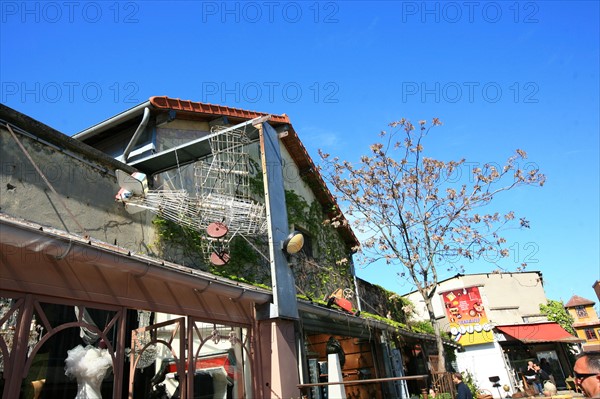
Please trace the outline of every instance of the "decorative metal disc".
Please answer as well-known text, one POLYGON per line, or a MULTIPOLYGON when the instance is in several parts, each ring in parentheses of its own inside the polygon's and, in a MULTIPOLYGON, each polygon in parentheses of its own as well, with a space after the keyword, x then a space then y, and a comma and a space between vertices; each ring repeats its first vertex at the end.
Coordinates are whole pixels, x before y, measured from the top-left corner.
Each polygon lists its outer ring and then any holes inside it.
POLYGON ((228 227, 224 224, 219 222, 214 222, 209 224, 206 230, 208 235, 211 237, 216 238, 221 238, 225 236, 228 232, 229 231, 228 227))
POLYGON ((229 253, 222 251, 220 252, 214 252, 210 255, 210 259, 211 263, 217 266, 222 266, 228 263, 230 259, 230 257, 229 253))

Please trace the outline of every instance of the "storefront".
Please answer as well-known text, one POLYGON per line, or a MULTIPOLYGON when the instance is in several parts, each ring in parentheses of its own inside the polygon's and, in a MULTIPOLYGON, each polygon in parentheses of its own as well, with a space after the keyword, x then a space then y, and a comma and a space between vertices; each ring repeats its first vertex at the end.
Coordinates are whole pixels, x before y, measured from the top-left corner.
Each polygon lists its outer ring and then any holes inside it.
POLYGON ((269 292, 163 262, 121 251, 119 248, 84 240, 76 236, 9 219, 3 215, 0 219, 2 231, 2 275, 0 279, 0 307, 1 390, 4 397, 36 398, 41 397, 72 398, 84 390, 104 397, 161 398, 163 393, 171 397, 243 398, 258 390, 262 373, 255 357, 261 342, 253 339, 257 326, 254 315, 254 305, 267 302, 272 298, 269 292))
POLYGON ((574 355, 570 350, 570 346, 583 341, 568 333, 559 324, 552 322, 543 322, 514 325, 504 325, 496 326, 496 337, 513 372, 517 386, 522 387, 523 381, 523 373, 527 368, 527 362, 532 361, 538 364, 546 363, 559 389, 566 388, 565 379, 572 375, 572 368, 574 361, 574 355))

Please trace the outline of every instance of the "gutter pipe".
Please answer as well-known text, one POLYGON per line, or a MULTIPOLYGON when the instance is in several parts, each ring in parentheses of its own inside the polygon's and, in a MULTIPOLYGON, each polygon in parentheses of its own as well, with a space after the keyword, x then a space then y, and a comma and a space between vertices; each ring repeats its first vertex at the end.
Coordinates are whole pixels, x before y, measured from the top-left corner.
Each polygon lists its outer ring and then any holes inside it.
POLYGON ((129 155, 139 138, 141 134, 145 129, 148 123, 150 116, 150 109, 145 106, 142 120, 124 151, 124 153, 119 157, 117 159, 125 163, 128 161, 129 155))
MULTIPOLYGON (((435 341, 435 336, 427 334, 409 331, 402 328, 397 328, 381 321, 373 319, 356 317, 339 312, 338 311, 329 309, 300 300, 298 303, 298 309, 302 312, 316 315, 326 319, 328 318, 335 321, 340 321, 348 324, 361 325, 365 325, 377 328, 383 331, 394 332, 398 332, 402 335, 410 336, 414 338, 435 341)), ((460 345, 447 340, 443 340, 444 345, 459 348, 460 345)))
POLYGON ((119 124, 124 120, 130 117, 140 115, 144 110, 146 108, 150 106, 150 101, 145 101, 145 102, 112 117, 106 120, 88 128, 72 136, 74 138, 78 140, 83 141, 94 136, 102 130, 115 126, 119 124))

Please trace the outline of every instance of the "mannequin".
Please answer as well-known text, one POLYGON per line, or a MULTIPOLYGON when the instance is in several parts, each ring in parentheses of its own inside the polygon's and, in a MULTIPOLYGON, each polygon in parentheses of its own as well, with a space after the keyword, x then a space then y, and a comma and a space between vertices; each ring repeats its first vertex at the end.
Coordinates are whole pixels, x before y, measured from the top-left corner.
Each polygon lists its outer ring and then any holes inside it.
POLYGON ((112 359, 107 349, 100 349, 89 345, 85 347, 79 345, 74 348, 67 351, 68 356, 65 360, 65 374, 69 377, 77 379, 78 387, 77 394, 75 399, 102 399, 100 390, 102 381, 108 371, 112 366, 112 359))

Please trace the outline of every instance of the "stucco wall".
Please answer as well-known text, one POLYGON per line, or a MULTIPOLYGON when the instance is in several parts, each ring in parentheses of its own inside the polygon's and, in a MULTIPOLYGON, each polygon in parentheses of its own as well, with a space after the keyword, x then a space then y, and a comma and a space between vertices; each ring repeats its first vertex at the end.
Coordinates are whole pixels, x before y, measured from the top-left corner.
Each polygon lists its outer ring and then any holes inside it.
MULTIPOLYGON (((438 288, 438 293, 459 288, 477 286, 479 289, 489 322, 496 325, 541 321, 546 319, 540 313, 539 305, 547 303, 542 280, 538 272, 527 272, 525 273, 498 273, 466 275, 449 279, 441 282, 438 288)), ((424 302, 418 292, 413 292, 406 296, 415 304, 415 319, 424 320, 428 318, 424 302)), ((440 295, 435 295, 433 301, 435 315, 439 318, 444 317, 447 325, 447 320, 440 295)))
MULTIPOLYGON (((337 288, 348 288, 355 290, 352 275, 352 259, 347 254, 346 245, 340 234, 323 234, 322 218, 310 226, 306 223, 291 224, 290 229, 301 227, 311 234, 314 259, 302 259, 302 255, 296 255, 290 259, 296 278, 296 283, 300 288, 299 293, 305 293, 313 299, 322 299, 337 288), (347 257, 347 262, 342 264, 335 263, 347 257)), ((193 237, 188 237, 178 230, 176 240, 164 238, 173 236, 173 227, 167 227, 167 231, 157 233, 158 239, 153 243, 159 257, 180 264, 233 277, 242 277, 251 282, 264 284, 270 286, 270 268, 268 262, 256 251, 257 247, 264 255, 269 255, 266 239, 254 240, 255 249, 248 246, 243 239, 234 239, 231 243, 232 255, 235 248, 244 247, 244 256, 233 259, 224 267, 214 268, 204 260, 201 253, 193 242, 193 237)), ((285 190, 292 191, 306 202, 307 208, 302 211, 308 215, 312 204, 317 204, 315 209, 319 207, 317 200, 311 188, 302 178, 296 164, 284 145, 280 142, 285 190)), ((169 144, 181 145, 184 141, 190 141, 206 133, 209 129, 208 123, 203 121, 177 119, 157 129, 158 149, 164 149, 161 142, 166 134, 175 137, 169 144)), ((250 165, 251 187, 258 189, 251 193, 255 201, 262 202, 262 174, 260 168, 260 147, 258 141, 247 146, 250 157, 253 161, 250 165)), ((185 187, 191 194, 195 192, 195 181, 193 165, 186 165, 177 170, 169 171, 169 181, 174 188, 185 187), (179 181, 181 176, 183 184, 179 181)), ((153 178, 151 182, 155 189, 161 187, 163 180, 153 178)), ((114 131, 110 136, 115 137, 130 133, 114 131)), ((153 216, 149 215, 147 220, 153 220, 153 216)), ((318 217, 325 218, 325 214, 318 217)))
POLYGON ((567 312, 572 316, 574 321, 573 326, 576 332, 576 336, 586 341, 583 345, 584 350, 597 350, 600 345, 600 321, 593 305, 586 305, 585 308, 586 315, 584 318, 579 316, 575 307, 567 308, 567 312), (586 329, 594 330, 597 339, 588 339, 586 333, 586 329))
MULTIPOLYGON (((489 380, 489 377, 496 376, 500 377, 499 384, 512 386, 506 365, 502 360, 504 355, 500 346, 497 342, 464 347, 464 352, 457 352, 456 357, 457 366, 460 371, 471 373, 477 382, 479 387, 488 391, 496 398, 498 398, 498 391, 489 380)), ((505 391, 500 387, 501 397, 507 396, 505 391)))
MULTIPOLYGON (((113 170, 119 165, 111 161, 107 162, 102 156, 97 157, 92 153, 78 152, 69 146, 71 138, 46 136, 39 141, 15 132, 18 139, 58 195, 53 192, 18 145, 5 126, 0 126, 0 211, 8 215, 84 236, 121 246, 140 253, 152 254, 150 244, 155 240, 151 222, 152 216, 144 212, 136 215, 129 215, 120 203, 115 202, 114 197, 119 189, 113 170)), ((127 165, 122 165, 123 169, 127 169, 127 165)))
MULTIPOLYGON (((327 217, 322 213, 322 220, 319 220, 318 231, 303 222, 289 227, 293 229, 301 228, 307 230, 311 234, 313 242, 313 251, 314 259, 302 259, 301 255, 298 259, 292 260, 297 285, 305 292, 315 294, 318 299, 323 299, 338 288, 355 290, 352 269, 353 260, 346 250, 346 245, 339 234, 326 234, 325 229, 336 231, 328 226, 323 226, 322 221, 327 217), (347 263, 335 263, 345 258, 347 263)), ((301 177, 298 168, 284 145, 280 141, 280 146, 283 162, 284 189, 293 192, 303 199, 311 207, 317 200, 311 188, 301 177)), ((355 297, 352 300, 354 308, 358 308, 355 297)), ((319 204, 317 209, 322 210, 319 204)))

